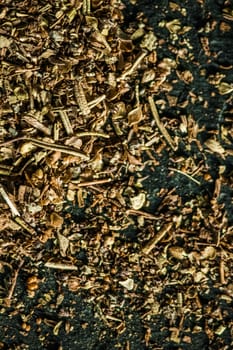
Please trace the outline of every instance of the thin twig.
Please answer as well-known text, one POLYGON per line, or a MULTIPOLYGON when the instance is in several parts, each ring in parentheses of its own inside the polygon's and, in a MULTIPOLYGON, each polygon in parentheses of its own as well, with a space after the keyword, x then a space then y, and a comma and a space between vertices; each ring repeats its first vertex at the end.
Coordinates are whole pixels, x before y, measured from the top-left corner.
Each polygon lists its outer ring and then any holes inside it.
POLYGON ((145 51, 140 54, 142 55, 140 55, 129 69, 123 73, 122 74, 117 80, 118 81, 120 81, 126 78, 127 76, 132 74, 136 69, 147 54, 147 51, 145 51))
POLYGON ((12 216, 15 222, 29 233, 32 235, 35 233, 35 230, 23 220, 20 216, 20 214, 15 205, 10 199, 8 195, 4 189, 2 185, 0 185, 0 193, 7 204, 11 210, 12 216))
POLYGON ((5 299, 5 303, 7 307, 9 307, 11 303, 11 301, 15 288, 19 272, 24 262, 24 260, 21 260, 13 278, 12 281, 8 294, 8 295, 5 299))
POLYGON ((106 178, 108 179, 103 179, 90 181, 79 183, 81 182, 76 182, 80 180, 71 180, 71 183, 76 184, 78 188, 79 187, 85 187, 101 184, 108 183, 112 181, 112 179, 110 178, 106 178))
POLYGON ((11 166, 0 164, 0 175, 2 175, 9 176, 11 173, 14 167, 12 166, 11 166))
POLYGON ((14 218, 14 220, 19 226, 32 235, 34 235, 36 232, 32 227, 25 222, 26 221, 22 219, 22 218, 18 216, 14 218))
POLYGON ((143 253, 145 254, 149 254, 151 250, 155 247, 156 244, 164 238, 167 233, 171 228, 173 224, 174 223, 169 223, 162 227, 162 228, 145 246, 142 250, 143 253))
POLYGON ((20 214, 15 205, 10 199, 6 192, 2 186, 1 184, 0 187, 0 193, 5 201, 9 207, 11 211, 13 217, 20 216, 20 214))
POLYGON ((99 132, 92 131, 89 131, 85 132, 80 132, 75 134, 75 136, 80 137, 92 136, 96 137, 109 138, 110 136, 106 134, 99 132))
POLYGON ((172 149, 175 151, 177 150, 177 147, 167 131, 163 124, 160 120, 158 112, 156 106, 152 97, 150 96, 149 95, 148 100, 152 114, 159 129, 165 139, 172 149))
POLYGON ((223 258, 223 254, 221 254, 220 262, 219 267, 220 283, 222 284, 226 284, 225 273, 225 266, 223 258))
POLYGON ((50 268, 64 270, 74 270, 72 271, 78 270, 78 267, 74 265, 71 265, 60 263, 46 262, 44 265, 45 267, 50 268))
POLYGON ((155 216, 149 213, 138 210, 133 209, 129 209, 126 211, 126 215, 132 215, 141 216, 147 219, 152 220, 158 220, 158 217, 155 216))
POLYGON ((169 168, 171 167, 167 168, 172 171, 174 171, 185 176, 200 186, 201 184, 202 183, 191 176, 187 174, 186 173, 174 168, 169 168))
POLYGON ((106 96, 105 94, 102 95, 88 102, 88 105, 90 109, 94 108, 96 106, 101 102, 104 100, 105 100, 106 96))
POLYGON ((89 156, 81 152, 74 149, 74 148, 58 144, 47 142, 28 137, 26 137, 22 136, 8 141, 6 141, 0 144, 0 147, 19 141, 31 142, 30 143, 35 146, 53 151, 61 151, 59 152, 82 158, 86 160, 90 160, 89 156))

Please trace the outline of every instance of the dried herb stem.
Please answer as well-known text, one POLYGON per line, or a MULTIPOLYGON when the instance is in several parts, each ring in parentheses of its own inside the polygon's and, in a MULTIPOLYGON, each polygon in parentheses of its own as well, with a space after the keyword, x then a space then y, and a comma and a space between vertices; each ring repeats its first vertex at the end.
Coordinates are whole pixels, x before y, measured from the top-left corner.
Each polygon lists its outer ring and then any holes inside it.
POLYGON ((66 111, 62 110, 59 110, 59 113, 64 127, 66 131, 67 135, 69 135, 73 134, 73 129, 67 114, 66 111))
POLYGON ((77 187, 86 187, 96 185, 107 183, 111 182, 112 180, 111 178, 107 178, 107 179, 96 180, 90 181, 80 183, 76 182, 80 180, 75 181, 77 180, 72 180, 70 181, 74 184, 77 184, 77 187))
POLYGON ((20 214, 15 205, 11 200, 8 195, 4 189, 2 185, 0 185, 0 193, 3 198, 9 207, 11 211, 13 217, 20 216, 20 214))
POLYGON ((44 133, 45 135, 50 136, 51 136, 51 130, 40 122, 35 118, 31 116, 27 115, 25 117, 24 115, 22 119, 27 123, 38 130, 44 133))
POLYGON ((8 295, 5 299, 5 303, 7 307, 9 307, 11 302, 12 297, 14 292, 17 280, 19 272, 24 262, 24 260, 21 260, 18 267, 15 272, 14 276, 12 280, 11 286, 9 290, 8 295))
POLYGON ((147 54, 147 51, 145 51, 140 54, 140 55, 128 70, 123 73, 117 80, 118 81, 120 81, 124 79, 128 76, 132 74, 135 71, 142 61, 147 54))
POLYGON ((70 271, 68 270, 74 271, 78 270, 77 266, 73 265, 71 265, 60 263, 46 262, 44 265, 45 267, 55 269, 65 270, 70 271))
POLYGON ((177 149, 177 147, 169 134, 163 124, 160 120, 158 112, 156 106, 152 97, 150 96, 149 95, 148 100, 152 114, 159 129, 165 139, 170 146, 173 150, 174 151, 178 150, 177 149))
POLYGON ((84 132, 76 133, 75 136, 80 137, 92 136, 96 137, 109 138, 110 136, 106 134, 100 132, 90 131, 86 131, 88 132, 84 132))
POLYGON ((88 102, 88 105, 90 109, 94 108, 96 106, 101 102, 105 100, 106 96, 105 94, 102 95, 94 99, 93 100, 88 102))
POLYGON ((169 223, 162 227, 162 228, 145 246, 142 250, 143 253, 145 254, 149 254, 151 251, 159 241, 161 241, 169 231, 171 228, 173 224, 174 223, 169 223))
POLYGON ((0 164, 0 175, 9 176, 11 173, 13 169, 13 167, 11 166, 6 166, 2 164, 0 164))
POLYGON ((184 172, 174 168, 169 168, 171 167, 167 168, 172 171, 174 171, 185 176, 190 179, 190 180, 194 182, 198 185, 200 186, 201 184, 201 182, 197 180, 190 175, 189 175, 184 172))
POLYGON ((144 212, 140 210, 132 209, 130 209, 126 211, 126 214, 129 215, 143 216, 145 218, 151 220, 155 220, 159 219, 155 216, 151 214, 144 212))
POLYGON ((32 138, 26 137, 22 136, 24 137, 20 137, 7 141, 6 141, 0 144, 0 147, 19 141, 27 141, 33 144, 34 146, 42 148, 53 151, 59 151, 62 153, 63 153, 74 156, 79 157, 85 160, 89 160, 89 156, 88 156, 85 154, 70 147, 58 144, 47 142, 39 140, 32 138))

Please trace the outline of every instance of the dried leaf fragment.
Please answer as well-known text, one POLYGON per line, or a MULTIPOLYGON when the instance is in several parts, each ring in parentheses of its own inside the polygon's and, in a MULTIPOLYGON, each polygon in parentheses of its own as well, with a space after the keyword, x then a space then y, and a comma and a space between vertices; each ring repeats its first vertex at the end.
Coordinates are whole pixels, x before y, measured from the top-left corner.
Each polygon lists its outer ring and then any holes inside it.
POLYGON ((26 142, 21 145, 19 150, 22 156, 26 155, 36 149, 36 145, 35 147, 31 142, 26 142))
POLYGON ((58 214, 56 212, 52 212, 54 213, 51 213, 50 218, 50 225, 55 228, 59 228, 63 225, 63 221, 64 221, 62 217, 58 214))
POLYGON ((155 70, 153 69, 148 69, 144 71, 141 82, 143 83, 147 83, 154 80, 155 78, 155 70))
POLYGON ((53 333, 56 337, 59 333, 60 327, 62 326, 63 320, 59 321, 56 325, 53 330, 53 333))
POLYGON ((180 20, 176 19, 175 19, 171 21, 166 23, 165 26, 169 31, 169 32, 173 34, 177 34, 181 28, 181 24, 180 20))
POLYGON ((10 46, 11 42, 11 40, 10 40, 4 36, 0 35, 0 49, 4 48, 8 48, 10 46))
POLYGON ((201 259, 211 259, 209 260, 215 259, 216 255, 216 249, 212 246, 209 246, 205 247, 205 248, 201 255, 201 259))
POLYGON ((74 88, 74 93, 75 97, 80 109, 81 113, 85 116, 89 115, 90 113, 90 109, 87 102, 86 96, 81 83, 80 81, 75 81, 74 88))
POLYGON ((186 252, 185 251, 182 247, 177 246, 173 246, 169 248, 168 251, 171 256, 179 260, 182 260, 186 258, 187 256, 186 252))
POLYGON ((157 38, 154 33, 155 32, 150 31, 146 34, 145 34, 140 45, 141 48, 144 48, 150 51, 153 51, 157 46, 157 38))
POLYGON ((231 93, 233 90, 233 84, 230 84, 225 82, 221 82, 218 87, 220 94, 223 95, 231 93))
POLYGON ((142 111, 140 106, 132 110, 128 113, 128 122, 130 126, 137 124, 142 120, 143 116, 142 111))
POLYGON ((69 246, 69 239, 67 238, 63 235, 59 233, 57 235, 59 244, 60 252, 62 257, 65 257, 66 255, 67 250, 69 246))
POLYGON ((134 280, 130 278, 124 281, 119 281, 119 284, 123 286, 125 288, 130 291, 131 290, 133 290, 134 286, 134 280))
POLYGON ((146 197, 145 193, 141 192, 143 193, 138 194, 137 196, 133 197, 130 199, 131 203, 133 209, 137 210, 141 209, 144 205, 146 200, 146 197))
POLYGON ((37 276, 33 275, 34 276, 30 276, 27 280, 27 290, 30 291, 34 291, 38 289, 39 282, 40 282, 37 276))
POLYGON ((205 146, 209 148, 212 152, 217 153, 223 156, 225 152, 225 150, 220 144, 217 140, 213 139, 209 139, 205 142, 205 146))

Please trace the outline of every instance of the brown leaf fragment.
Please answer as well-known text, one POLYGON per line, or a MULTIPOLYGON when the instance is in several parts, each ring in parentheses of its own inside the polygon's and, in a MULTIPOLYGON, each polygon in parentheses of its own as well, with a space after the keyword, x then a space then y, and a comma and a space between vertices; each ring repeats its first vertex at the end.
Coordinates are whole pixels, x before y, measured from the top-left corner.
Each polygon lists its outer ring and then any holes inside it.
POLYGON ((211 259, 209 260, 215 259, 216 255, 216 249, 212 246, 207 246, 202 252, 200 258, 201 259, 211 259))
POLYGON ((128 280, 123 281, 119 281, 119 284, 125 288, 130 291, 133 290, 134 286, 134 280, 130 278, 126 279, 128 280))
POLYGON ((30 125, 39 130, 40 131, 42 131, 45 135, 50 136, 51 136, 51 130, 46 126, 35 118, 29 115, 24 115, 22 119, 30 125))
POLYGON ((205 143, 205 145, 208 149, 214 153, 218 153, 220 155, 224 158, 225 150, 217 140, 213 139, 208 139, 205 143))
POLYGON ((127 157, 129 164, 134 165, 142 165, 142 162, 132 155, 130 152, 126 151, 125 152, 125 153, 127 157))
POLYGON ((60 251, 61 256, 64 257, 66 256, 67 250, 69 246, 69 239, 63 235, 59 233, 57 234, 58 240, 60 251))
POLYGON ((6 37, 2 35, 0 35, 0 49, 4 48, 8 48, 11 44, 12 40, 11 40, 6 37))
POLYGON ((138 194, 138 195, 131 198, 130 199, 131 204, 133 209, 136 210, 137 210, 141 209, 144 205, 146 201, 146 197, 145 193, 142 192, 138 194))
POLYGON ((61 227, 63 224, 64 219, 58 214, 55 212, 54 212, 50 214, 50 225, 55 228, 61 228, 61 227))
POLYGON ((153 69, 148 69, 144 71, 142 78, 141 83, 147 83, 154 80, 156 75, 155 70, 153 69))
POLYGON ((132 126, 139 123, 143 118, 143 116, 142 111, 140 106, 132 110, 128 113, 128 122, 130 126, 132 126))
POLYGON ((176 246, 171 246, 173 247, 169 247, 168 251, 171 256, 179 260, 182 260, 186 258, 187 256, 186 252, 185 251, 182 247, 176 246))

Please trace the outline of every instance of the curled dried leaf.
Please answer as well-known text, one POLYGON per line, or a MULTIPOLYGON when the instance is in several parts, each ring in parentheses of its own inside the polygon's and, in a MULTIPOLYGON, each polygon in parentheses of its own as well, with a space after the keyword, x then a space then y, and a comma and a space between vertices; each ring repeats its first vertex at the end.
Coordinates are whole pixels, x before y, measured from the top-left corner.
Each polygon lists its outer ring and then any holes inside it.
POLYGON ((22 156, 23 154, 23 156, 26 155, 34 150, 35 150, 36 147, 30 142, 27 142, 21 145, 19 150, 22 156))
POLYGON ((233 90, 233 84, 230 84, 225 82, 221 82, 218 87, 220 94, 223 95, 231 93, 233 90))
POLYGON ((60 249, 60 253, 62 257, 65 257, 66 255, 67 250, 69 246, 69 239, 67 238, 63 235, 59 233, 58 232, 58 236, 57 234, 60 249))
POLYGON ((128 113, 128 122, 130 126, 137 124, 142 120, 143 116, 142 111, 140 106, 139 106, 128 113))
POLYGON ((120 38, 119 41, 119 49, 123 52, 131 52, 133 49, 133 45, 132 40, 131 40, 120 38))
POLYGON ((133 209, 137 210, 141 209, 144 205, 146 201, 146 197, 145 193, 141 193, 137 195, 138 196, 133 197, 130 199, 131 203, 133 209))
POLYGON ((148 69, 144 71, 141 82, 143 83, 147 83, 154 80, 156 75, 155 72, 155 70, 153 69, 148 69))
POLYGON ((168 249, 169 254, 176 259, 181 260, 185 259, 187 256, 186 252, 185 251, 182 247, 177 246, 173 246, 168 249))
POLYGON ((30 276, 27 280, 27 290, 30 291, 34 291, 38 289, 39 280, 37 276, 30 276))
POLYGON ((208 259, 212 260, 215 259, 216 255, 216 249, 212 246, 209 246, 205 247, 205 248, 201 255, 201 259, 208 259))

